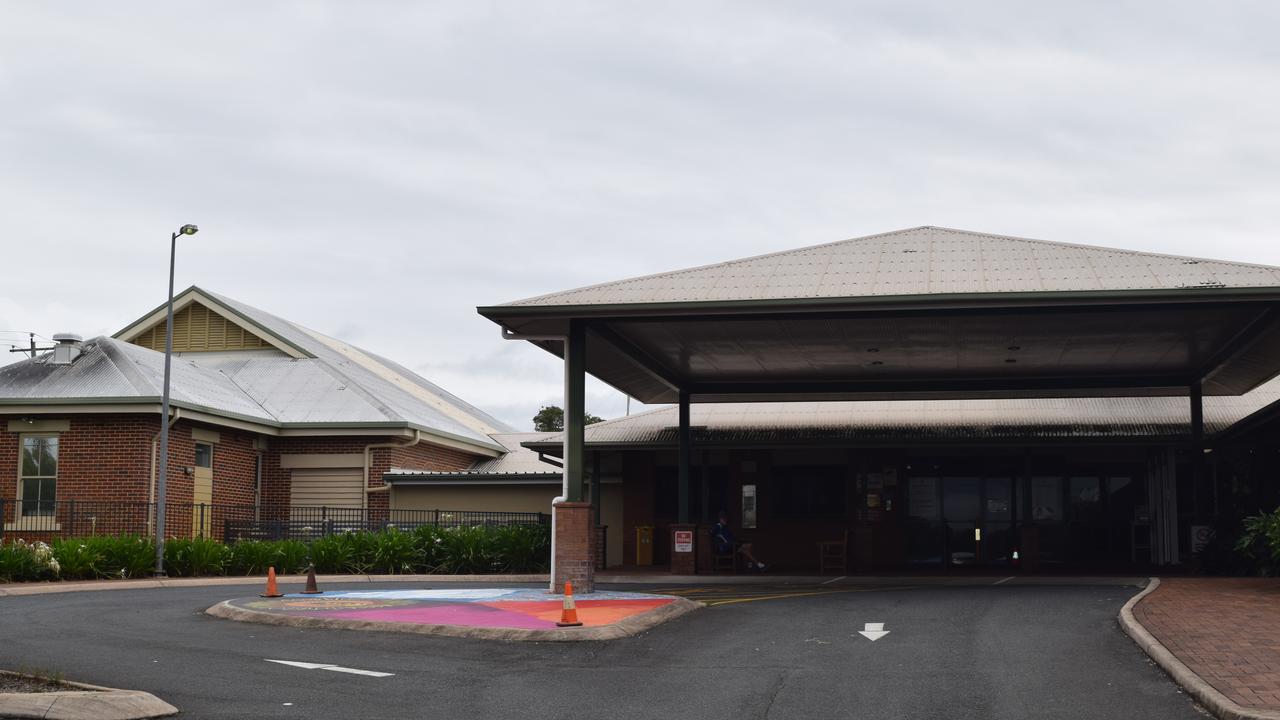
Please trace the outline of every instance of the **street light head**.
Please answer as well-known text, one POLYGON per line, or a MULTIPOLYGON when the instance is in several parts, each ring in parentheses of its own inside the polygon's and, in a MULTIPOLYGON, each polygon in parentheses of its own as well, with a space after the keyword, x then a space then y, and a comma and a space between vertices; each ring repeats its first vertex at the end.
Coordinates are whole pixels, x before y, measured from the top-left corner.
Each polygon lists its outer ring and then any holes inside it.
POLYGON ((198 231, 198 227, 193 224, 187 224, 180 227, 179 233, 183 235, 195 235, 198 231))

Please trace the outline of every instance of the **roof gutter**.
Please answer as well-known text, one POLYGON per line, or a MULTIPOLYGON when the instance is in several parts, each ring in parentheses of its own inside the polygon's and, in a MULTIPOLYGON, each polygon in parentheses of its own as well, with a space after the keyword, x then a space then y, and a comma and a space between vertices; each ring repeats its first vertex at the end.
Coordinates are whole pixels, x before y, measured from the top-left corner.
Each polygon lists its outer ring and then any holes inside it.
MULTIPOLYGON (((501 305, 476 307, 479 314, 500 324, 506 319, 726 314, 784 311, 797 312, 878 307, 882 309, 924 308, 1040 307, 1060 305, 1078 305, 1221 301, 1276 300, 1280 295, 1280 287, 1258 286, 1254 287, 1196 287, 1157 289, 999 292, 797 298, 609 303, 544 305, 501 305)), ((520 339, 556 339, 531 336, 520 339)))

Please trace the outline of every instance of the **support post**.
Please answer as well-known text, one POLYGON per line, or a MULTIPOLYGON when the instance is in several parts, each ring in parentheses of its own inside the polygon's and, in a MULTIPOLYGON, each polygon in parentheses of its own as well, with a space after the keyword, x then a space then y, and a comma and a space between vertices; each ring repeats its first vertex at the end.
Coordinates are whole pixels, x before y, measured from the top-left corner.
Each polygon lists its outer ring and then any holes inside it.
POLYGON ((569 502, 581 502, 584 496, 583 491, 585 479, 584 445, 585 387, 585 325, 580 321, 571 319, 568 335, 565 342, 564 359, 565 363, 564 454, 565 496, 569 502))
POLYGON ((552 592, 562 592, 565 582, 572 582, 575 592, 585 594, 593 591, 594 571, 593 543, 594 533, 591 503, 583 502, 585 479, 584 435, 586 348, 585 323, 571 319, 564 346, 565 388, 563 463, 564 476, 563 501, 553 504, 554 520, 552 592))
POLYGON ((689 496, 691 453, 690 404, 689 394, 683 390, 679 393, 678 424, 678 487, 677 518, 679 523, 685 524, 689 523, 689 496))
POLYGON ((678 463, 678 482, 677 523, 670 525, 672 535, 671 570, 672 574, 689 575, 696 573, 696 551, 697 537, 696 526, 690 523, 689 502, 689 492, 691 465, 690 398, 687 391, 682 390, 679 394, 678 463))
POLYGON ((1191 459, 1193 516, 1198 523, 1207 519, 1203 501, 1204 490, 1203 485, 1207 476, 1205 469, 1205 452, 1202 385, 1200 381, 1194 381, 1189 388, 1191 436, 1191 459))

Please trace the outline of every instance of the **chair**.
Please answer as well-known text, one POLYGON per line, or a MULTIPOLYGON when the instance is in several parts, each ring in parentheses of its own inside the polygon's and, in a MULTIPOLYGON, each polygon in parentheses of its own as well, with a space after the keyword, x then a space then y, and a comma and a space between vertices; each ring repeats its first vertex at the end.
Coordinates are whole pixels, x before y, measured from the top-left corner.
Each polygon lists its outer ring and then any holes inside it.
POLYGON ((709 547, 711 548, 712 564, 711 569, 713 573, 724 571, 732 573, 736 573, 738 568, 737 563, 737 559, 738 555, 736 549, 732 549, 727 553, 721 553, 717 551, 714 533, 710 532, 708 534, 709 547))
POLYGON ((841 540, 823 541, 818 542, 819 558, 819 574, 825 574, 830 570, 843 574, 848 570, 848 549, 850 532, 846 529, 841 540))

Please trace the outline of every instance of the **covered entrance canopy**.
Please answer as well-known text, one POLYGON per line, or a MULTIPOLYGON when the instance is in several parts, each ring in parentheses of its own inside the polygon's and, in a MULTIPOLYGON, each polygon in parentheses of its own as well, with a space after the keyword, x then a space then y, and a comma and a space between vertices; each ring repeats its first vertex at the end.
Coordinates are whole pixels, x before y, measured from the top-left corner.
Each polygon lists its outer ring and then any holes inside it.
POLYGON ((1240 395, 1280 373, 1280 268, 1143 253, 928 227, 922 227, 690 269, 607 283, 478 309, 501 326, 504 337, 527 340, 566 359, 566 473, 570 499, 579 498, 582 474, 582 374, 586 371, 642 402, 679 402, 682 480, 688 452, 688 403, 760 400, 951 399, 1031 397, 1189 396, 1193 438, 1202 438, 1201 395, 1240 395))

